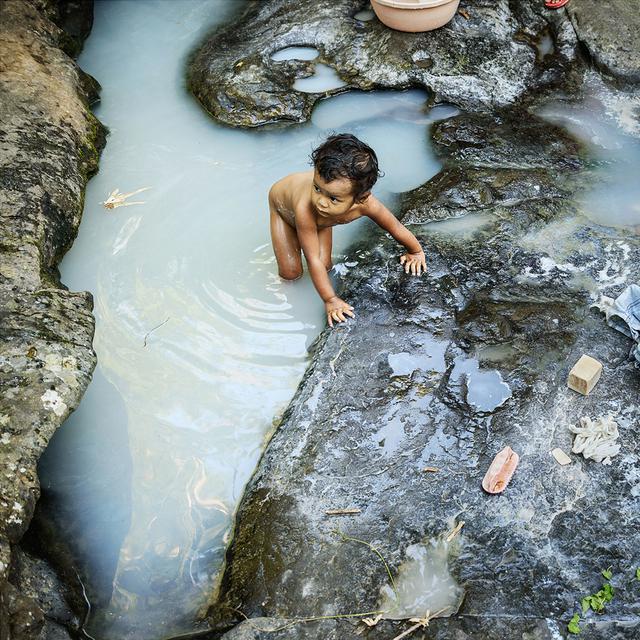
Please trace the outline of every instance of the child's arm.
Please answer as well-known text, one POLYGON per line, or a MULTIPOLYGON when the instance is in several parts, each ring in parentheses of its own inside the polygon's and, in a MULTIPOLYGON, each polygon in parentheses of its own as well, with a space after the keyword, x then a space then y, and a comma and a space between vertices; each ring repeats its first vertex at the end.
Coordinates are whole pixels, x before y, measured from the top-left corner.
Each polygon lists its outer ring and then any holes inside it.
POLYGON ((404 265, 405 273, 410 273, 413 275, 421 275, 421 271, 426 271, 426 261, 424 253, 420 244, 414 235, 378 200, 374 196, 370 195, 367 200, 365 205, 364 214, 375 222, 392 236, 397 241, 407 249, 407 253, 400 257, 400 263, 404 265))
POLYGON ((298 238, 306 259, 312 281, 321 298, 324 301, 328 324, 333 327, 333 321, 340 322, 346 321, 345 314, 354 318, 353 307, 341 299, 337 297, 329 279, 326 268, 320 257, 320 246, 317 227, 313 214, 309 212, 296 212, 296 227, 298 238))

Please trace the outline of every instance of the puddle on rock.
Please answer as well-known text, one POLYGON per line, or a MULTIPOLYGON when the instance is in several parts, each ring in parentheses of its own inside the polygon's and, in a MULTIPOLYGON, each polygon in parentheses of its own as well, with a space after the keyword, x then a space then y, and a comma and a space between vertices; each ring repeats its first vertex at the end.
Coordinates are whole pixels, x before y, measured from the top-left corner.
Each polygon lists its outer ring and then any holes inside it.
POLYGON ((545 31, 540 39, 537 44, 538 58, 540 60, 553 53, 555 49, 553 39, 549 32, 545 31))
POLYGON ((342 80, 334 69, 324 64, 317 64, 315 68, 315 72, 313 76, 305 78, 299 78, 294 82, 293 89, 307 93, 322 93, 346 86, 347 83, 342 80))
POLYGON ((408 546, 406 553, 406 559, 399 568, 395 593, 389 584, 381 589, 381 601, 380 610, 387 612, 382 616, 386 619, 399 620, 425 616, 427 612, 434 613, 443 611, 438 617, 447 617, 456 613, 462 600, 463 590, 456 582, 449 571, 448 560, 450 545, 443 540, 408 546))
POLYGON ((598 165, 592 183, 593 187, 581 194, 579 199, 583 214, 594 223, 605 226, 630 228, 631 233, 640 234, 640 202, 638 198, 637 175, 640 164, 640 141, 635 137, 625 134, 617 123, 611 121, 611 115, 607 113, 605 105, 600 105, 600 113, 596 109, 597 99, 593 98, 588 104, 568 105, 561 103, 547 105, 537 114, 564 128, 585 144, 598 165))
POLYGON ((475 213, 456 218, 451 218, 439 221, 430 222, 423 225, 422 229, 428 233, 448 235, 454 235, 462 239, 470 239, 483 229, 492 223, 496 218, 493 214, 487 213, 475 213))
POLYGON ((271 59, 275 61, 296 60, 315 60, 319 55, 319 51, 312 47, 298 47, 292 46, 279 50, 272 54, 271 59))
POLYGON ((485 412, 491 412, 504 403, 512 394, 509 385, 503 381, 501 374, 494 370, 480 370, 478 359, 459 356, 454 360, 454 368, 451 375, 451 381, 455 383, 464 380, 466 388, 464 400, 478 411, 485 412))
POLYGON ((448 343, 429 339, 422 343, 416 352, 411 353, 407 352, 393 353, 388 355, 388 363, 392 370, 392 377, 409 375, 418 369, 427 372, 431 371, 443 373, 446 369, 445 354, 448 343))
POLYGON ((397 450, 405 437, 404 425, 400 419, 396 417, 385 422, 384 426, 377 432, 373 436, 373 440, 381 448, 383 453, 388 456, 394 454, 397 450))
POLYGON ((507 344, 502 344, 500 345, 487 345, 478 349, 476 354, 479 362, 481 363, 486 362, 502 362, 508 360, 516 355, 518 351, 513 345, 507 344))

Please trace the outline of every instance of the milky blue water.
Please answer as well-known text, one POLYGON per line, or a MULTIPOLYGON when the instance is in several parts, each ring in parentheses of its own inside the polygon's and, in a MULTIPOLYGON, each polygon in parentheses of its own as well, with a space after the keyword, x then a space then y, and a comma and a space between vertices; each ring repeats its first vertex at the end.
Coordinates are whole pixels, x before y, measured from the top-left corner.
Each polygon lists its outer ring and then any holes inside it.
MULTIPOLYGON (((58 433, 41 465, 44 492, 54 501, 87 587, 93 608, 87 630, 97 638, 155 638, 191 628, 215 586, 235 508, 275 421, 291 398, 308 362, 307 347, 324 327, 323 306, 307 276, 294 284, 279 280, 269 238, 267 192, 272 183, 289 172, 307 170, 310 151, 331 131, 351 131, 375 147, 385 174, 373 191, 390 204, 395 193, 416 187, 440 169, 428 146, 428 123, 453 113, 447 106, 426 112, 424 92, 349 94, 322 101, 306 125, 277 130, 242 131, 216 125, 184 89, 185 59, 212 26, 233 17, 241 4, 230 0, 103 0, 97 3, 94 27, 79 64, 102 83, 102 100, 95 113, 111 130, 98 175, 90 181, 78 239, 62 264, 62 280, 73 290, 90 290, 95 297, 97 372, 81 406, 58 433), (125 193, 149 187, 129 200, 143 203, 108 210, 101 204, 116 188, 125 193)), ((334 232, 334 261, 344 273, 349 244, 372 223, 359 220, 334 232)))

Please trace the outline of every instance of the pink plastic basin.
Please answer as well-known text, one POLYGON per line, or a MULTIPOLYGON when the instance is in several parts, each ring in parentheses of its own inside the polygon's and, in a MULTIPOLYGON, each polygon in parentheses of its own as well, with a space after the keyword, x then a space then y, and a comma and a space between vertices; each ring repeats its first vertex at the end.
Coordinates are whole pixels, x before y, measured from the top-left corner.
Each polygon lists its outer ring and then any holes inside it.
POLYGON ((459 0, 371 0, 371 5, 379 20, 387 26, 393 29, 406 32, 421 32, 436 29, 444 25, 452 19, 459 5, 459 0))

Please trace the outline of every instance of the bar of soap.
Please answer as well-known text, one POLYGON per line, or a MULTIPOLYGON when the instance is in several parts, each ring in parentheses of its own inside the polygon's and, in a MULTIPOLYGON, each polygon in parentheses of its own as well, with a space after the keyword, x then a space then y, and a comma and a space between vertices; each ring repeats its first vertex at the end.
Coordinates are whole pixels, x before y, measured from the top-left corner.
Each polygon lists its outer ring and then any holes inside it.
POLYGON ((558 463, 563 466, 571 463, 571 459, 563 450, 559 448, 555 448, 550 452, 558 463))
POLYGON ((507 486, 519 462, 519 456, 511 448, 507 446, 495 456, 482 482, 482 486, 485 491, 492 494, 501 493, 507 486))
POLYGON ((601 363, 595 359, 587 355, 582 355, 581 357, 570 371, 568 379, 568 387, 584 395, 588 395, 594 387, 600 378, 603 368, 601 363))

